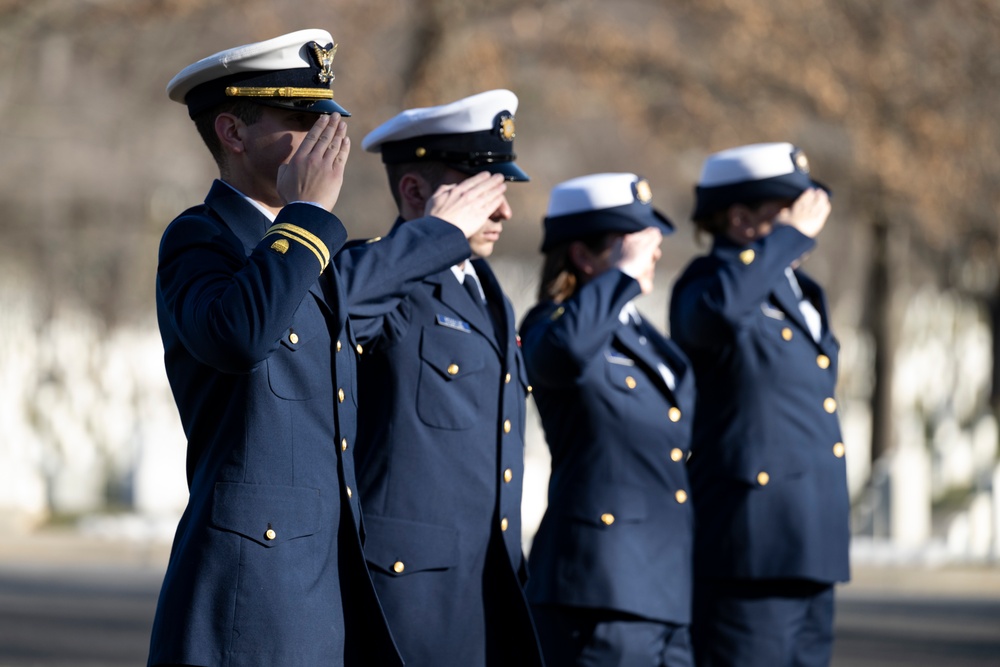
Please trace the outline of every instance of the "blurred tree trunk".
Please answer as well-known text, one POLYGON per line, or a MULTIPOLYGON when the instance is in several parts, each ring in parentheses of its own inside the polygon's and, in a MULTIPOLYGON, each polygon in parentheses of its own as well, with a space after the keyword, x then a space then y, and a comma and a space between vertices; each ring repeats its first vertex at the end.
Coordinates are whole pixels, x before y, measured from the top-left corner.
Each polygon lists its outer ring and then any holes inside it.
POLYGON ((867 309, 867 325, 871 333, 874 349, 873 384, 870 401, 872 419, 871 442, 871 460, 873 464, 885 455, 891 448, 893 442, 892 397, 893 358, 896 352, 892 296, 893 279, 890 228, 886 215, 880 209, 875 215, 871 229, 872 241, 867 309))

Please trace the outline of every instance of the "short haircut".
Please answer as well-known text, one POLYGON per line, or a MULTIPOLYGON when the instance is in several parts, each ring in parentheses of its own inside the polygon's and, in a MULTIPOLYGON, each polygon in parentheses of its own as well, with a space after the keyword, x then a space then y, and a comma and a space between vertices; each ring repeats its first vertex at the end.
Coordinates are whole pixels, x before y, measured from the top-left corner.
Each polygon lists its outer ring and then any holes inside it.
POLYGON ((225 168, 225 153, 215 129, 215 120, 221 113, 229 113, 238 118, 247 125, 252 125, 258 122, 263 114, 263 106, 246 100, 239 99, 231 102, 227 102, 210 108, 195 115, 193 120, 200 135, 221 171, 225 168))
POLYGON ((401 208, 402 203, 400 194, 398 190, 401 179, 406 173, 416 173, 429 183, 432 193, 443 182, 449 168, 443 162, 424 162, 420 163, 409 163, 389 164, 385 165, 390 190, 398 208, 401 208))

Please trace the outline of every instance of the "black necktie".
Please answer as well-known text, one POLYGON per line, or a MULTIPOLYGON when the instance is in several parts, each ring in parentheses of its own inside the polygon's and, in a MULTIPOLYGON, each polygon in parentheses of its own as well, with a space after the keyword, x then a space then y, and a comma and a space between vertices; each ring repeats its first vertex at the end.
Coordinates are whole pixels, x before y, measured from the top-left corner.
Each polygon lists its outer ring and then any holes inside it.
POLYGON ((469 274, 465 274, 463 281, 463 286, 470 297, 484 314, 488 316, 488 312, 480 291, 476 278, 469 274))

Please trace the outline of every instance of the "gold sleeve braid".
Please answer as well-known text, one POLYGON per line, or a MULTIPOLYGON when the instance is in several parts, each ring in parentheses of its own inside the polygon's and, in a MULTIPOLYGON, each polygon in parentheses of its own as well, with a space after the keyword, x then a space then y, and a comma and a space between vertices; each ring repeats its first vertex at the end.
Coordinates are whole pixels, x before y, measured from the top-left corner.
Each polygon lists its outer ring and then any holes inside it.
POLYGON ((320 274, 328 266, 331 256, 328 248, 324 242, 314 234, 303 228, 289 223, 278 223, 270 227, 265 234, 264 238, 274 235, 279 235, 296 242, 306 247, 315 255, 321 266, 320 274))

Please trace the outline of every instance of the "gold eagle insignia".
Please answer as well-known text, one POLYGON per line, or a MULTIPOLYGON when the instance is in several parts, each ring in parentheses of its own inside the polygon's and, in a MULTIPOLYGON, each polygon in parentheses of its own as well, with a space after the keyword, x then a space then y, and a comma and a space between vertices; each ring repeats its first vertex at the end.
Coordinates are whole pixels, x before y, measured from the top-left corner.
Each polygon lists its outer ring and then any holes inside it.
POLYGON ((310 42, 313 52, 320 70, 317 74, 317 80, 321 83, 328 83, 336 78, 332 70, 332 63, 338 46, 335 42, 330 49, 324 49, 315 42, 310 42))
POLYGON ((648 204, 652 199, 651 187, 646 179, 641 179, 634 184, 636 197, 642 204, 648 204))
POLYGON ((499 120, 499 134, 502 140, 509 142, 513 141, 515 134, 515 124, 513 116, 504 113, 499 120))

